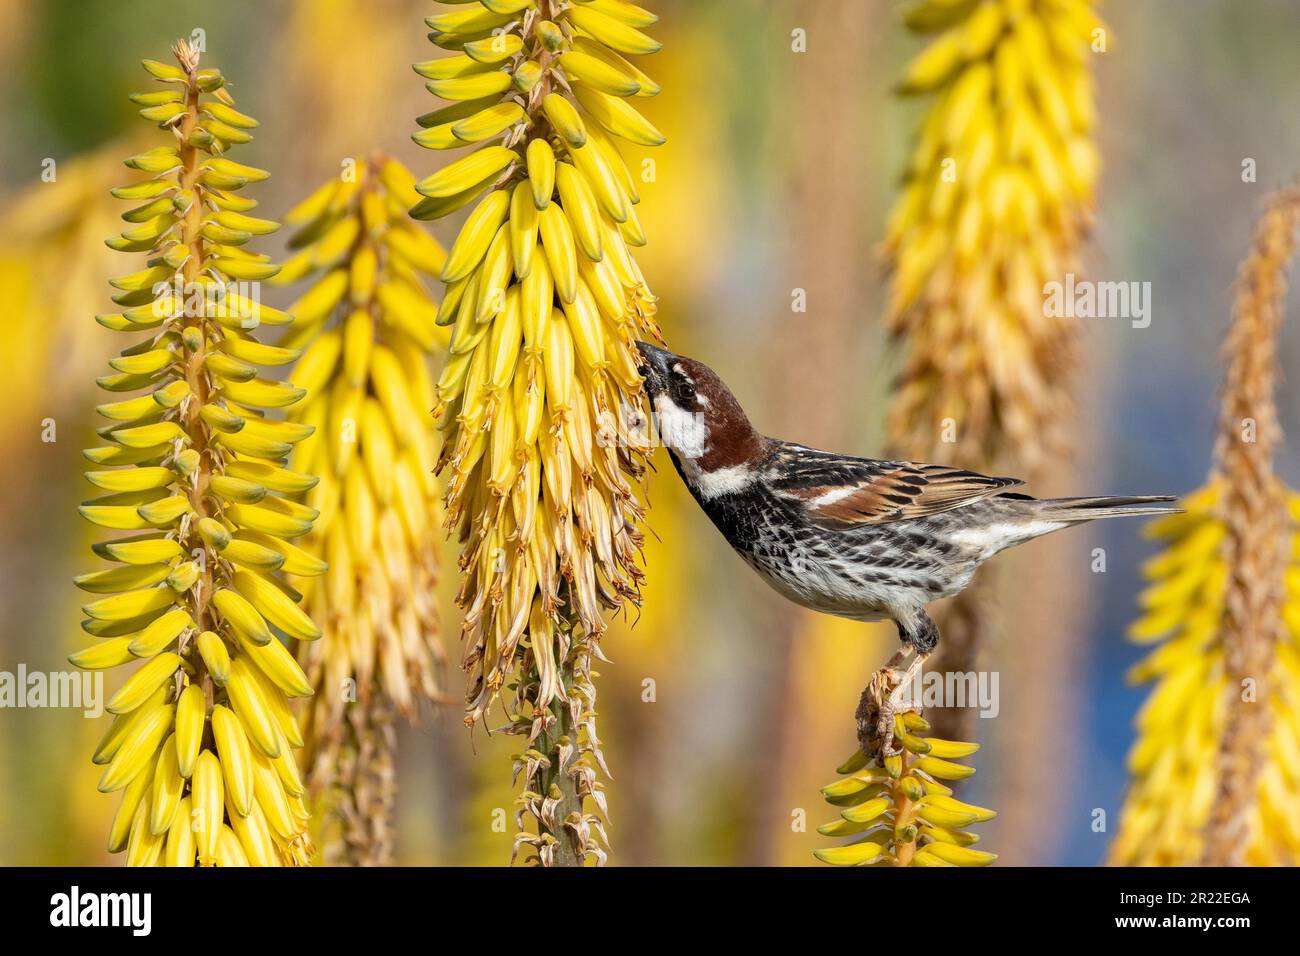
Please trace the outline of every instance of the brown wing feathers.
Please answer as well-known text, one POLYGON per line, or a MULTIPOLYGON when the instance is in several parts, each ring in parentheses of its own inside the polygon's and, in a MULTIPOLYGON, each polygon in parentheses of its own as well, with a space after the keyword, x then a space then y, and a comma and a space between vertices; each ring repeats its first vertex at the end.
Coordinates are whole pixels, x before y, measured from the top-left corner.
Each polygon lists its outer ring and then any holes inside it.
POLYGON ((849 527, 860 524, 877 523, 937 514, 1022 484, 1018 479, 986 476, 965 470, 936 465, 897 462, 853 476, 858 480, 839 484, 808 485, 782 489, 785 493, 804 501, 810 520, 832 527, 849 527))

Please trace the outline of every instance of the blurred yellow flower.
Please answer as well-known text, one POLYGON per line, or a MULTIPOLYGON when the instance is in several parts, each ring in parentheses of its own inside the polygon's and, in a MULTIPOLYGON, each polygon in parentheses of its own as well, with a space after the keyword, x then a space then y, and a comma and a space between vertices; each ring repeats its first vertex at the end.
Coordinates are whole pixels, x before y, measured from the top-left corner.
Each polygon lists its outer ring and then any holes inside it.
POLYGON ((912 8, 905 21, 914 32, 937 35, 907 67, 898 92, 935 97, 918 133, 902 192, 887 225, 885 252, 893 277, 886 319, 888 332, 906 346, 906 362, 890 409, 889 436, 901 454, 984 467, 1006 455, 1032 472, 1058 441, 1070 409, 1067 375, 1074 365, 1075 319, 1045 311, 1043 285, 1071 271, 1080 236, 1086 228, 1099 162, 1090 134, 1095 123, 1093 82, 1088 60, 1105 36, 1088 0, 982 0, 973 4, 928 0, 912 8))
POLYGON ((443 661, 435 607, 441 515, 434 476, 433 382, 430 355, 445 352, 450 335, 435 323, 438 306, 428 293, 424 277, 440 273, 446 253, 406 212, 418 200, 412 175, 396 160, 379 153, 317 189, 285 217, 297 230, 289 245, 297 250, 276 281, 311 280, 311 285, 290 308, 296 323, 282 344, 304 349, 291 377, 310 394, 293 415, 315 431, 295 448, 291 466, 321 479, 305 499, 320 515, 291 574, 303 592, 306 608, 325 630, 323 640, 300 646, 299 656, 317 692, 306 714, 304 759, 310 786, 341 831, 324 839, 326 861, 373 865, 392 865, 391 817, 396 793, 394 713, 414 720, 421 702, 441 699, 438 672, 443 661), (297 580, 304 572, 321 576, 297 580))
POLYGON ((1276 350, 1283 310, 1286 271, 1300 228, 1300 190, 1276 193, 1261 218, 1251 253, 1242 265, 1233 322, 1226 343, 1227 368, 1215 462, 1208 485, 1184 499, 1185 513, 1154 521, 1149 532, 1169 545, 1144 568, 1152 583, 1141 595, 1143 614, 1129 629, 1132 641, 1158 645, 1130 672, 1131 680, 1156 684, 1137 719, 1138 738, 1128 758, 1132 781, 1109 860, 1119 865, 1295 865, 1300 859, 1300 684, 1300 576, 1293 565, 1300 552, 1300 496, 1289 490, 1273 474, 1273 457, 1282 437, 1273 398, 1278 375, 1276 350))

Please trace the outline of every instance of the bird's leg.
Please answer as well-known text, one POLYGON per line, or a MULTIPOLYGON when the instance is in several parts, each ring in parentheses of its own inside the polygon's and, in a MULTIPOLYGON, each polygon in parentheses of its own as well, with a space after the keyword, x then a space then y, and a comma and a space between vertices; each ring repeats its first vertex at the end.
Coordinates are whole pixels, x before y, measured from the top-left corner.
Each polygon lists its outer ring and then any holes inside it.
POLYGON ((897 685, 886 702, 890 707, 894 714, 911 711, 920 714, 922 707, 921 699, 904 698, 904 692, 911 687, 918 673, 929 656, 929 652, 917 651, 897 685))
POLYGON ((886 669, 897 670, 903 663, 912 649, 906 644, 902 644, 885 665, 886 669))
POLYGON ((894 746, 894 720, 898 713, 908 711, 920 712, 920 701, 905 698, 908 689, 937 643, 938 628, 924 611, 918 611, 909 628, 901 622, 897 624, 902 644, 883 668, 875 673, 862 695, 857 713, 859 742, 866 756, 884 758, 897 752, 894 746), (912 658, 905 671, 900 669, 910 653, 912 658))
POLYGON ((900 669, 912 649, 905 643, 893 656, 885 666, 873 674, 862 694, 856 714, 859 742, 864 754, 871 758, 882 758, 894 752, 894 716, 897 711, 898 694, 904 684, 906 672, 900 669))
POLYGON ((921 701, 917 699, 903 699, 904 689, 910 687, 924 664, 936 647, 939 635, 938 627, 924 611, 920 611, 912 627, 907 633, 907 642, 915 652, 914 656, 905 673, 888 701, 893 707, 895 713, 909 711, 921 712, 921 701))
POLYGON ((911 698, 908 693, 915 677, 929 654, 916 651, 906 669, 900 673, 897 667, 889 668, 889 687, 885 689, 885 696, 878 709, 876 735, 881 742, 881 756, 890 756, 900 751, 894 747, 895 718, 898 714, 910 711, 920 712, 920 702, 911 698))
POLYGON ((918 698, 904 698, 904 692, 911 688, 926 661, 937 646, 939 635, 938 627, 925 611, 919 611, 913 626, 908 635, 908 641, 915 652, 912 660, 898 685, 887 702, 894 713, 909 712, 921 713, 922 701, 918 698))

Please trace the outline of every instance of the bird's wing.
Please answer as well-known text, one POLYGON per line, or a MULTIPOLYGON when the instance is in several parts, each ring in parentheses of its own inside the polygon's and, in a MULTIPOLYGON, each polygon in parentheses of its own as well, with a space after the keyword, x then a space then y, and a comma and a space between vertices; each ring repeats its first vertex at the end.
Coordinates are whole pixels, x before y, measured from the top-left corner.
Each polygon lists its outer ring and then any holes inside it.
POLYGON ((948 511, 1023 484, 1018 478, 992 477, 957 468, 915 462, 861 459, 822 452, 789 444, 776 455, 768 471, 768 484, 774 493, 803 507, 807 519, 826 528, 837 529, 922 517, 948 511))

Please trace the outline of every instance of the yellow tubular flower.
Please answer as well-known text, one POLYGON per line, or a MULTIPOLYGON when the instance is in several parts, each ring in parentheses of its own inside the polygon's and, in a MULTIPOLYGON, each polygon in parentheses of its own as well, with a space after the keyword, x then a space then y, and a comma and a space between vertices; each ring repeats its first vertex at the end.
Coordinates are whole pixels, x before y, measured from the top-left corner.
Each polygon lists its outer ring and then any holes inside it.
POLYGON ((853 837, 849 844, 813 852, 820 861, 835 865, 920 866, 986 866, 998 858, 993 853, 972 849, 979 837, 966 831, 969 826, 993 819, 996 812, 956 800, 943 781, 964 779, 974 774, 976 769, 954 761, 978 751, 978 745, 917 736, 928 732, 931 726, 918 714, 909 712, 895 716, 895 741, 903 747, 899 754, 870 762, 861 749, 837 770, 843 777, 822 789, 826 802, 839 810, 841 819, 817 828, 820 834, 833 837, 853 837))
POLYGON ((428 362, 431 351, 445 352, 449 331, 436 325, 437 303, 430 298, 423 277, 439 275, 446 252, 406 215, 417 200, 413 177, 398 161, 379 154, 358 165, 347 180, 332 179, 285 217, 298 230, 290 244, 298 250, 276 281, 311 278, 312 284, 291 309, 297 322, 284 344, 304 348, 292 377, 311 393, 292 418, 315 428, 312 436, 298 445, 290 462, 295 471, 322 476, 305 500, 322 515, 287 570, 293 576, 316 573, 330 563, 322 578, 301 582, 306 608, 325 630, 324 640, 300 646, 299 655, 313 685, 324 690, 312 700, 304 732, 308 744, 304 756, 312 794, 323 795, 342 831, 326 843, 326 861, 359 865, 391 865, 391 819, 394 795, 394 713, 415 719, 421 700, 439 700, 437 671, 445 660, 439 644, 435 598, 441 511, 434 480, 434 384, 428 362))
POLYGON ((524 774, 516 847, 531 846, 542 864, 575 864, 604 857, 604 823, 583 806, 589 796, 603 813, 592 665, 607 612, 639 601, 642 506, 635 493, 650 448, 643 432, 636 339, 658 337, 654 301, 628 248, 645 243, 634 209, 640 198, 615 139, 656 146, 664 139, 631 103, 659 88, 625 56, 655 52, 660 46, 640 30, 657 18, 624 0, 571 4, 550 0, 482 0, 428 18, 434 43, 457 54, 414 65, 432 92, 451 104, 421 117, 416 142, 430 148, 478 147, 415 185, 424 198, 410 214, 431 220, 476 202, 441 270, 447 289, 438 322, 453 326, 450 358, 438 384, 436 416, 446 436, 438 466, 447 477, 447 520, 462 542, 465 665, 469 678, 467 725, 477 723, 508 681, 514 695, 509 731, 527 739, 515 767, 524 774))
POLYGON ((286 540, 308 533, 317 512, 280 495, 313 484, 315 479, 285 470, 283 461, 304 430, 264 414, 299 401, 303 390, 260 376, 257 365, 282 365, 295 357, 256 342, 249 329, 290 322, 289 315, 260 305, 257 283, 279 269, 265 257, 242 248, 253 236, 273 232, 278 224, 248 215, 257 202, 236 195, 241 186, 267 178, 266 172, 223 157, 230 145, 247 141, 257 122, 236 109, 218 70, 198 68, 199 55, 182 39, 173 48, 180 66, 143 61, 161 88, 133 96, 143 115, 167 131, 169 143, 130 158, 126 165, 155 175, 112 192, 137 205, 122 216, 131 226, 109 247, 148 255, 144 270, 111 279, 124 312, 97 316, 99 323, 115 331, 150 333, 111 362, 114 372, 98 381, 115 399, 97 410, 110 423, 98 431, 107 444, 84 453, 96 466, 86 477, 104 492, 81 507, 83 517, 120 535, 93 547, 113 567, 81 576, 75 582, 93 595, 82 626, 97 642, 70 657, 77 666, 97 669, 143 661, 106 705, 115 718, 92 758, 105 767, 98 789, 124 792, 109 838, 110 852, 125 850, 130 865, 303 865, 309 861, 308 817, 292 749, 303 743, 288 698, 309 696, 313 688, 277 634, 312 641, 321 633, 298 605, 293 591, 272 575, 298 553, 286 540))
POLYGON ((1138 736, 1127 761, 1133 778, 1109 859, 1118 865, 1295 865, 1300 862, 1300 705, 1293 691, 1300 679, 1300 498, 1273 474, 1273 456, 1282 438, 1273 397, 1278 375, 1276 348, 1283 310, 1285 271, 1300 229, 1300 189, 1274 195, 1258 225, 1253 250, 1241 268, 1233 323, 1227 339, 1227 369, 1214 467, 1207 485, 1184 500, 1185 513, 1155 521, 1148 530, 1169 545, 1144 568, 1151 584, 1140 597, 1144 613, 1129 631, 1135 643, 1158 645, 1130 673, 1131 680, 1156 684, 1136 720, 1138 736))
POLYGON ((984 466, 1008 454, 1032 472, 1059 438, 1071 405, 1065 378, 1074 363, 1076 321, 1044 310, 1044 283, 1065 280, 1087 221, 1099 161, 1090 134, 1094 121, 1093 84, 1088 61, 1098 27, 1090 0, 926 0, 911 9, 906 22, 914 32, 938 34, 906 69, 900 93, 934 95, 934 103, 921 125, 901 196, 887 226, 886 256, 894 274, 886 323, 892 336, 906 341, 906 360, 889 418, 889 437, 901 454, 984 466))

